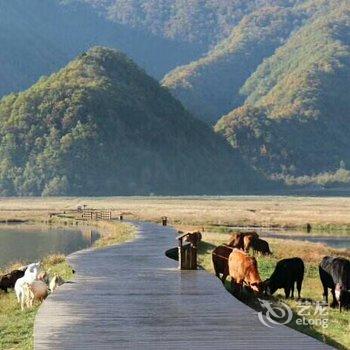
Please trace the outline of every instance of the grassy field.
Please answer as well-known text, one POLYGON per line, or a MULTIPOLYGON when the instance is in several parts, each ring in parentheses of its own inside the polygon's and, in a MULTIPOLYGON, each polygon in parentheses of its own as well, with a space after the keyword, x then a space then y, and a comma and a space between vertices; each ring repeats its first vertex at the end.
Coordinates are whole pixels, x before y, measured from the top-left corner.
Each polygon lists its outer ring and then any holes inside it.
MULTIPOLYGON (((32 309, 21 311, 19 304, 17 302, 14 291, 6 294, 0 291, 0 350, 18 349, 29 350, 33 349, 33 331, 34 321, 39 305, 37 305, 32 309)), ((135 231, 131 225, 114 222, 95 222, 94 224, 102 234, 99 240, 94 243, 97 248, 103 247, 124 242, 133 238, 135 231)), ((61 255, 51 255, 43 259, 43 269, 47 272, 50 268, 50 274, 58 274, 63 277, 65 281, 70 281, 74 276, 71 269, 66 260, 65 256, 61 255)), ((28 262, 19 262, 0 272, 0 274, 9 271, 28 262)))
POLYGON ((316 229, 346 230, 350 228, 350 198, 283 197, 259 196, 238 196, 234 197, 120 197, 80 198, 76 197, 58 198, 0 198, 0 220, 16 219, 25 220, 47 220, 49 213, 72 209, 74 209, 79 205, 86 204, 89 208, 104 209, 111 209, 115 216, 123 212, 126 219, 140 219, 154 221, 159 221, 162 215, 168 216, 171 224, 182 225, 231 226, 249 226, 303 228, 308 222, 316 229))
MULTIPOLYGON (((273 255, 270 257, 257 257, 259 270, 262 279, 264 280, 269 277, 272 273, 278 260, 291 257, 298 256, 304 260, 306 268, 302 292, 302 300, 309 302, 322 301, 322 287, 318 273, 318 265, 321 259, 326 255, 330 255, 343 256, 350 259, 350 250, 339 250, 333 249, 321 244, 301 242, 289 240, 273 239, 268 239, 273 255)), ((296 324, 297 312, 300 311, 300 307, 296 299, 285 299, 283 290, 279 289, 275 294, 273 298, 263 297, 275 301, 279 300, 284 302, 290 306, 295 315, 294 319, 290 325, 291 327, 324 341, 340 349, 350 349, 350 311, 344 311, 341 313, 336 309, 327 308, 328 315, 325 317, 328 321, 328 327, 324 328, 320 325, 314 326, 300 326, 296 324)), ((199 259, 202 266, 211 273, 214 273, 211 258, 211 252, 214 247, 228 241, 229 234, 219 233, 206 233, 203 234, 203 242, 201 243, 199 259)), ((260 310, 260 305, 254 297, 247 297, 243 295, 242 300, 255 309, 260 310)), ((309 310, 310 314, 307 318, 320 318, 317 316, 311 316, 316 312, 316 306, 311 306, 309 310)), ((227 280, 226 287, 230 291, 230 284, 227 280)), ((332 298, 330 295, 330 302, 332 298)))

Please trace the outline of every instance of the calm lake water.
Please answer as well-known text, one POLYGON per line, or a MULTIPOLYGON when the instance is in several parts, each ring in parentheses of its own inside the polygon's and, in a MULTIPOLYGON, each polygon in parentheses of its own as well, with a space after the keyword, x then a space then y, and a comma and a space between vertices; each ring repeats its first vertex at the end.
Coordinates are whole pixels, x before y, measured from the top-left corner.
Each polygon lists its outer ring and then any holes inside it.
POLYGON ((67 254, 89 247, 99 236, 98 232, 89 228, 60 228, 47 226, 29 225, 24 224, 20 225, 0 225, 0 267, 4 267, 10 263, 16 261, 31 262, 36 261, 49 254, 54 253, 60 253, 67 254))
POLYGON ((304 241, 316 243, 320 243, 325 244, 331 247, 339 249, 350 249, 350 237, 346 236, 326 236, 322 235, 319 236, 314 234, 312 235, 301 234, 299 233, 293 234, 288 232, 284 233, 278 232, 271 232, 267 233, 262 231, 261 236, 266 238, 270 237, 277 238, 304 241))

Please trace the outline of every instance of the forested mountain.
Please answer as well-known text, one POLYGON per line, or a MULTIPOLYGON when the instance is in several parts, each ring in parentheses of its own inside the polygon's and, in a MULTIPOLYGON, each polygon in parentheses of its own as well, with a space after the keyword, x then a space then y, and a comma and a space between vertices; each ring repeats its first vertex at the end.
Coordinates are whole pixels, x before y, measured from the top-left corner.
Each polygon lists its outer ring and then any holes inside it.
POLYGON ((350 8, 350 3, 338 4, 334 9, 314 19, 300 29, 280 48, 260 65, 256 71, 246 82, 241 90, 246 99, 244 105, 234 110, 218 122, 216 130, 224 134, 235 148, 239 148, 242 154, 253 164, 268 174, 277 174, 299 176, 307 174, 313 174, 345 167, 350 164, 350 8))
POLYGON ((140 1, 130 0, 81 0, 84 2, 90 4, 100 11, 100 13, 117 23, 131 26, 136 29, 140 29, 161 37, 181 42, 186 42, 200 46, 205 52, 230 34, 234 26, 237 25, 244 16, 251 13, 260 8, 268 5, 277 6, 290 6, 298 0, 192 0, 188 1, 184 0, 144 0, 140 1))
POLYGON ((122 53, 106 48, 95 48, 80 56, 59 72, 41 80, 25 92, 4 97, 0 102, 0 195, 123 195, 130 194, 194 194, 241 193, 259 187, 260 182, 256 175, 220 136, 216 135, 207 125, 191 116, 171 94, 152 78, 147 75, 122 53))
POLYGON ((164 86, 168 87, 176 97, 180 99, 188 109, 200 118, 212 123, 216 122, 219 118, 244 102, 244 98, 239 92, 242 86, 263 60, 273 54, 276 49, 286 41, 292 31, 298 28, 303 18, 298 12, 287 8, 275 7, 267 7, 259 10, 243 18, 239 24, 234 28, 231 34, 204 57, 186 66, 177 68, 166 76, 163 81, 164 86))

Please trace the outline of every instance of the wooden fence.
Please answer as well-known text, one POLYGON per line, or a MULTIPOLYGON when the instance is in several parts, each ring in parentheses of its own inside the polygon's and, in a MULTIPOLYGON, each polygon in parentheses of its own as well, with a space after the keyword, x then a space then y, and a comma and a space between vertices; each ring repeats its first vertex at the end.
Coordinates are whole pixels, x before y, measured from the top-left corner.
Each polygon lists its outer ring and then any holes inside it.
POLYGON ((86 220, 111 220, 112 218, 111 211, 105 210, 84 210, 82 216, 83 219, 86 220))

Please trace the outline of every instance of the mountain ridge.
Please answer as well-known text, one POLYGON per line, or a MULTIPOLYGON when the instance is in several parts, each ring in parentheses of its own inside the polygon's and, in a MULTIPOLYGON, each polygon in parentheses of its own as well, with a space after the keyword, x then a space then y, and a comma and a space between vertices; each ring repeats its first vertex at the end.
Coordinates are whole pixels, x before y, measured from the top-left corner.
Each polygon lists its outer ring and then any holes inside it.
POLYGON ((259 182, 257 175, 248 167, 237 153, 232 153, 228 144, 205 124, 193 118, 167 90, 160 87, 158 82, 148 76, 121 52, 105 48, 98 47, 80 55, 66 67, 49 77, 44 78, 23 93, 9 95, 0 101, 0 194, 5 195, 105 195, 156 194, 194 194, 239 193, 258 186, 259 182))

